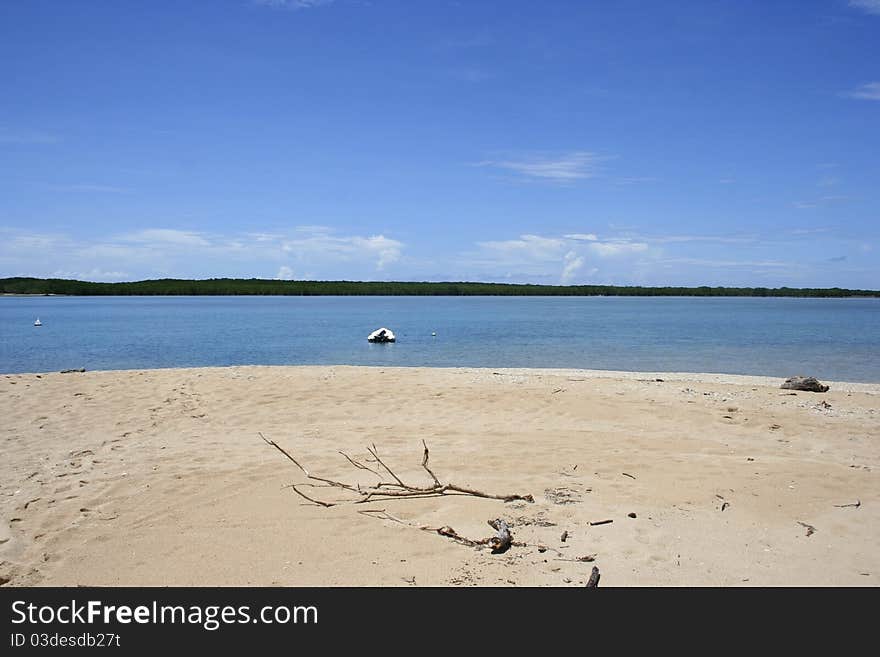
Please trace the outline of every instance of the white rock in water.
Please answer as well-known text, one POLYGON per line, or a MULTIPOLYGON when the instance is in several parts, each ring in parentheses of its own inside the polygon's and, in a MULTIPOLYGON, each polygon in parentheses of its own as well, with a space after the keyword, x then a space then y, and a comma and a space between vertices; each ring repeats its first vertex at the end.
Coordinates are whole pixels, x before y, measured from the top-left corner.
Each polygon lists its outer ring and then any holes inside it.
POLYGON ((367 338, 369 342, 383 343, 388 342, 395 342, 396 339, 394 333, 389 329, 383 327, 378 329, 370 334, 367 338))

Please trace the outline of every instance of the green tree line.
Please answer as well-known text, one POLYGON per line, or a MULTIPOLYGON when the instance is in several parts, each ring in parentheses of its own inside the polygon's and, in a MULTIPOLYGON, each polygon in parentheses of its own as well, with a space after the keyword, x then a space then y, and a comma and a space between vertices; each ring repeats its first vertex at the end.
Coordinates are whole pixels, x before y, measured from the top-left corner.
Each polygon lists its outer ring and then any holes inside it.
POLYGON ((617 296, 780 297, 880 297, 880 291, 837 288, 693 287, 662 287, 583 285, 566 286, 469 282, 370 282, 348 281, 299 281, 221 278, 200 280, 162 279, 131 282, 103 283, 61 279, 19 278, 0 279, 0 293, 9 294, 70 295, 76 296, 187 295, 268 295, 313 296, 336 295, 349 296, 617 296))

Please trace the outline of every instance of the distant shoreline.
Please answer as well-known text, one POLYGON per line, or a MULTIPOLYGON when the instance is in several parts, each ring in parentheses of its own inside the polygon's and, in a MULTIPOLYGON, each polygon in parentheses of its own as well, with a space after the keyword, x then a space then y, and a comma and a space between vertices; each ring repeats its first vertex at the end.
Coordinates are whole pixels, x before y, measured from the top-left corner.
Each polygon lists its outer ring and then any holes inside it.
POLYGON ((568 286, 471 282, 374 282, 352 281, 292 281, 268 279, 164 279, 109 283, 70 280, 17 277, 0 279, 0 293, 4 296, 264 296, 545 296, 738 297, 861 298, 880 298, 880 290, 859 290, 840 288, 816 288, 712 287, 577 285, 568 286))

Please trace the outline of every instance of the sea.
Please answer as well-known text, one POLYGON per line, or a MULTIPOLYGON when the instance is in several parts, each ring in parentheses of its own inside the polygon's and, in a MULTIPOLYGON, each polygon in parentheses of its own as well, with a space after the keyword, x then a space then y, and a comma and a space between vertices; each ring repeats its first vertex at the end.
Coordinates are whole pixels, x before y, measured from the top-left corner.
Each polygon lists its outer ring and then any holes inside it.
POLYGON ((46 372, 77 368, 104 370, 247 365, 338 365, 521 368, 565 368, 660 372, 696 372, 762 375, 780 377, 802 374, 836 381, 880 382, 880 299, 745 298, 735 297, 259 297, 106 297, 0 296, 0 373, 46 372), (392 329, 398 340, 392 344, 369 344, 367 334, 380 327, 392 329))

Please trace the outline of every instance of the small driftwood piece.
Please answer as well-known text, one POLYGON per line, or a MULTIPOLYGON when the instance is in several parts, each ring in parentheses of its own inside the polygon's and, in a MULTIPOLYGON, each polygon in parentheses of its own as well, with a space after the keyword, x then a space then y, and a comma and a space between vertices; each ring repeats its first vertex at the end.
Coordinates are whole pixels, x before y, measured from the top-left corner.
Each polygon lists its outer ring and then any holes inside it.
POLYGON ((290 489, 309 502, 325 507, 330 507, 343 502, 328 502, 306 495, 300 488, 305 486, 338 488, 354 495, 354 499, 349 501, 356 504, 365 503, 378 499, 435 497, 450 494, 457 494, 490 499, 496 499, 506 502, 521 500, 532 503, 534 499, 531 494, 494 494, 450 483, 442 483, 429 466, 429 448, 423 439, 423 455, 421 466, 433 480, 429 486, 421 486, 404 482, 381 458, 375 445, 368 446, 367 450, 372 458, 367 460, 376 466, 371 467, 344 453, 339 453, 355 468, 369 472, 378 478, 379 482, 370 486, 362 486, 358 484, 350 484, 312 474, 295 458, 287 451, 272 440, 259 433, 263 441, 280 452, 300 469, 307 478, 321 483, 317 484, 289 484, 290 489), (391 480, 386 480, 385 471, 391 480))
POLYGON ((799 521, 797 522, 806 529, 806 536, 808 537, 815 533, 817 529, 813 526, 809 524, 799 521))
POLYGON ((605 520, 590 522, 590 526, 599 526, 601 525, 613 523, 613 519, 609 519, 605 520))
POLYGON ((599 582, 601 576, 599 570, 596 566, 592 567, 591 575, 586 585, 586 588, 598 588, 599 582))
POLYGON ((503 519, 496 519, 494 520, 489 520, 488 524, 497 531, 496 536, 489 538, 487 544, 494 554, 506 552, 512 544, 512 534, 508 525, 503 519))
POLYGON ((859 501, 858 499, 856 503, 845 504, 839 505, 833 505, 837 508, 859 508, 861 505, 860 499, 859 501))
MULTIPOLYGON (((479 539, 471 539, 461 535, 450 526, 435 527, 424 525, 418 525, 399 518, 389 513, 384 509, 366 509, 358 512, 365 516, 384 520, 388 520, 448 538, 460 544, 475 548, 489 547, 493 553, 503 553, 511 547, 530 547, 525 543, 513 541, 513 535, 507 522, 500 519, 491 519, 486 522, 496 531, 496 536, 479 539)), ((551 549, 544 546, 534 546, 541 552, 551 549)))
POLYGON ((577 562, 582 563, 587 562, 591 562, 595 561, 597 554, 590 554, 572 558, 557 558, 553 560, 556 561, 577 562))
POLYGON ((83 373, 86 371, 85 368, 77 368, 75 369, 69 369, 60 371, 60 373, 64 374, 71 373, 83 373))

